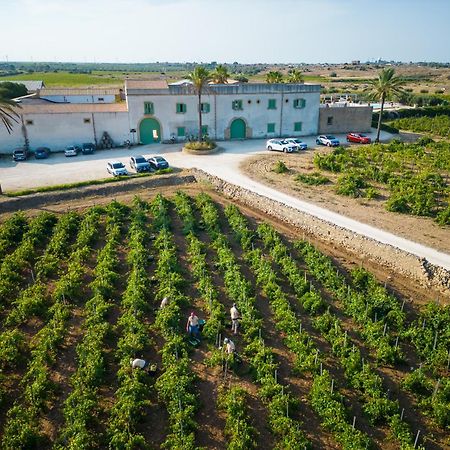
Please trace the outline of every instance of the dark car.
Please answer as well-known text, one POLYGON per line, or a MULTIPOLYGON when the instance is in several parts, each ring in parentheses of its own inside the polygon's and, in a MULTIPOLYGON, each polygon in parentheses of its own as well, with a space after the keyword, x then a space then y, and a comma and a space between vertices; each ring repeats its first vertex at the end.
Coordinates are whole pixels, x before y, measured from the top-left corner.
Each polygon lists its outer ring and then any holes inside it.
POLYGON ((151 171, 151 167, 149 163, 143 156, 139 155, 137 156, 132 156, 130 159, 130 164, 131 168, 135 170, 138 173, 143 172, 147 172, 151 171))
POLYGON ((169 167, 169 163, 161 156, 155 156, 150 158, 149 157, 148 161, 153 169, 156 170, 165 169, 169 167))
POLYGON ((48 158, 50 153, 50 149, 46 147, 40 147, 36 149, 34 153, 36 159, 44 159, 48 158))
POLYGON ((83 143, 82 146, 82 153, 85 154, 90 154, 94 153, 95 147, 96 146, 92 143, 83 143))
POLYGON ((13 160, 16 161, 23 161, 27 160, 28 156, 28 152, 26 149, 22 148, 18 148, 13 150, 13 160))

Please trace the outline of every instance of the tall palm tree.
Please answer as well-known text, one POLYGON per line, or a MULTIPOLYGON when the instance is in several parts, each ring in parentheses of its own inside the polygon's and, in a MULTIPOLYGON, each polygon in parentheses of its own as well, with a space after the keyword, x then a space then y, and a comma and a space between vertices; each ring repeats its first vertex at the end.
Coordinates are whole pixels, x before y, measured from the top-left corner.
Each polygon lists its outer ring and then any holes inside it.
POLYGON ((277 71, 271 71, 266 74, 266 82, 269 83, 273 84, 274 83, 282 83, 283 81, 283 76, 281 72, 277 71))
POLYGON ((402 88, 406 82, 395 74, 395 69, 391 67, 388 68, 385 68, 380 71, 377 78, 369 82, 369 86, 365 90, 369 95, 370 100, 380 101, 381 105, 379 116, 376 139, 375 142, 379 142, 381 125, 385 101, 393 98, 393 97, 404 93, 402 88))
POLYGON ((21 107, 17 103, 13 101, 8 99, 0 98, 0 119, 5 127, 9 134, 12 132, 13 126, 13 122, 18 123, 19 114, 14 110, 14 107, 21 107))
POLYGON ((290 83, 302 83, 304 82, 304 78, 302 72, 298 69, 292 69, 289 74, 288 81, 290 83))
POLYGON ((187 79, 192 82, 195 90, 198 97, 198 103, 199 125, 199 141, 203 141, 202 130, 202 123, 201 98, 203 91, 205 87, 211 79, 211 75, 209 71, 205 67, 201 66, 196 66, 192 72, 187 75, 187 79))
POLYGON ((211 77, 213 82, 219 84, 226 84, 228 83, 229 73, 227 68, 223 65, 218 65, 214 71, 212 72, 211 77))

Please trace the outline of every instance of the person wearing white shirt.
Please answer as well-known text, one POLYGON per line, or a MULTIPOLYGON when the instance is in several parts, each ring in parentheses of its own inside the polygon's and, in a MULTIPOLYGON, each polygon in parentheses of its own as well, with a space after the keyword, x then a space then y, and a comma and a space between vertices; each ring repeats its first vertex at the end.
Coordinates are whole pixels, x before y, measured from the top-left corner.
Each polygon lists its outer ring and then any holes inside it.
POLYGON ((240 314, 237 308, 235 303, 233 303, 233 305, 231 309, 230 308, 230 313, 232 324, 231 330, 236 336, 238 328, 239 324, 240 314))
POLYGON ((160 309, 162 309, 168 305, 169 301, 168 297, 164 297, 162 301, 161 300, 160 309))
POLYGON ((148 362, 143 359, 137 358, 133 359, 130 360, 132 369, 137 369, 135 368, 144 369, 148 366, 148 362))
POLYGON ((234 342, 230 339, 229 338, 225 338, 223 342, 224 342, 225 346, 225 353, 226 351, 227 355, 231 355, 234 354, 235 350, 235 346, 234 342))

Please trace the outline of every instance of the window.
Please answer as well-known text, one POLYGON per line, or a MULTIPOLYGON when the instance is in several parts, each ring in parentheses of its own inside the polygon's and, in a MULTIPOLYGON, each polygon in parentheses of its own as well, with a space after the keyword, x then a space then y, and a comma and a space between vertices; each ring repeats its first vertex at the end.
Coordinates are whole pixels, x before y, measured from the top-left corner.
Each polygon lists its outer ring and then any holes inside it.
POLYGON ((208 135, 208 127, 207 125, 203 125, 201 130, 202 136, 208 135))
POLYGON ((154 106, 152 102, 144 102, 144 114, 149 115, 155 114, 154 113, 154 106))
POLYGON ((302 122, 295 122, 294 125, 294 130, 295 132, 299 132, 302 131, 302 122))
POLYGON ((250 100, 248 100, 248 104, 251 104, 253 102, 250 100))
POLYGON ((210 104, 208 103, 201 103, 201 112, 204 113, 209 113, 210 111, 210 104))
POLYGON ((180 137, 184 137, 185 135, 185 127, 178 127, 177 130, 177 136, 180 137))
POLYGON ((243 110, 242 100, 233 100, 232 103, 232 109, 235 110, 243 110))
POLYGON ((304 108, 306 104, 306 100, 302 98, 298 99, 295 99, 293 103, 294 108, 299 109, 300 109, 304 108))
POLYGON ((268 123, 267 126, 267 133, 274 133, 275 131, 275 123, 268 123))
POLYGON ((186 104, 182 103, 177 103, 176 106, 176 112, 179 113, 186 113, 187 109, 186 104))
POLYGON ((26 125, 33 125, 34 121, 33 123, 33 120, 26 120, 26 125))
POLYGON ((269 99, 268 102, 268 109, 276 109, 276 99, 269 99))
POLYGON ((91 119, 89 118, 84 118, 83 120, 85 124, 87 124, 91 123, 91 119))
POLYGON ((332 125, 333 123, 333 118, 334 117, 330 116, 328 117, 327 118, 327 125, 332 125))
POLYGON ((104 100, 104 98, 100 97, 99 96, 97 100, 100 102, 103 102, 104 100))

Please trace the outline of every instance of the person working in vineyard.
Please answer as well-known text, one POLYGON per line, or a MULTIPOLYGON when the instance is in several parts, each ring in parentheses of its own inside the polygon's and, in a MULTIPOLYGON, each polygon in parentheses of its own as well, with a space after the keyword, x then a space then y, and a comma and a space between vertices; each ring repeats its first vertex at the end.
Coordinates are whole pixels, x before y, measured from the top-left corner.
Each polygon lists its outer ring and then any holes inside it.
POLYGON ((199 326, 199 318, 194 314, 196 313, 192 312, 188 318, 186 326, 186 330, 190 335, 195 337, 195 338, 199 339, 200 335, 199 326))
POLYGON ((236 347, 235 346, 234 342, 230 339, 229 338, 225 338, 223 342, 224 343, 224 347, 223 348, 228 356, 233 355, 235 352, 236 347))
POLYGON ((233 305, 231 309, 230 310, 231 321, 232 325, 231 326, 232 332, 236 335, 238 330, 240 315, 235 303, 233 303, 233 305))
POLYGON ((132 358, 130 361, 132 369, 137 369, 137 368, 141 369, 145 369, 148 367, 149 363, 149 362, 143 359, 139 358, 135 358, 134 361, 132 358))
POLYGON ((162 301, 161 300, 160 309, 162 309, 168 305, 169 304, 169 300, 168 297, 164 297, 162 301))

